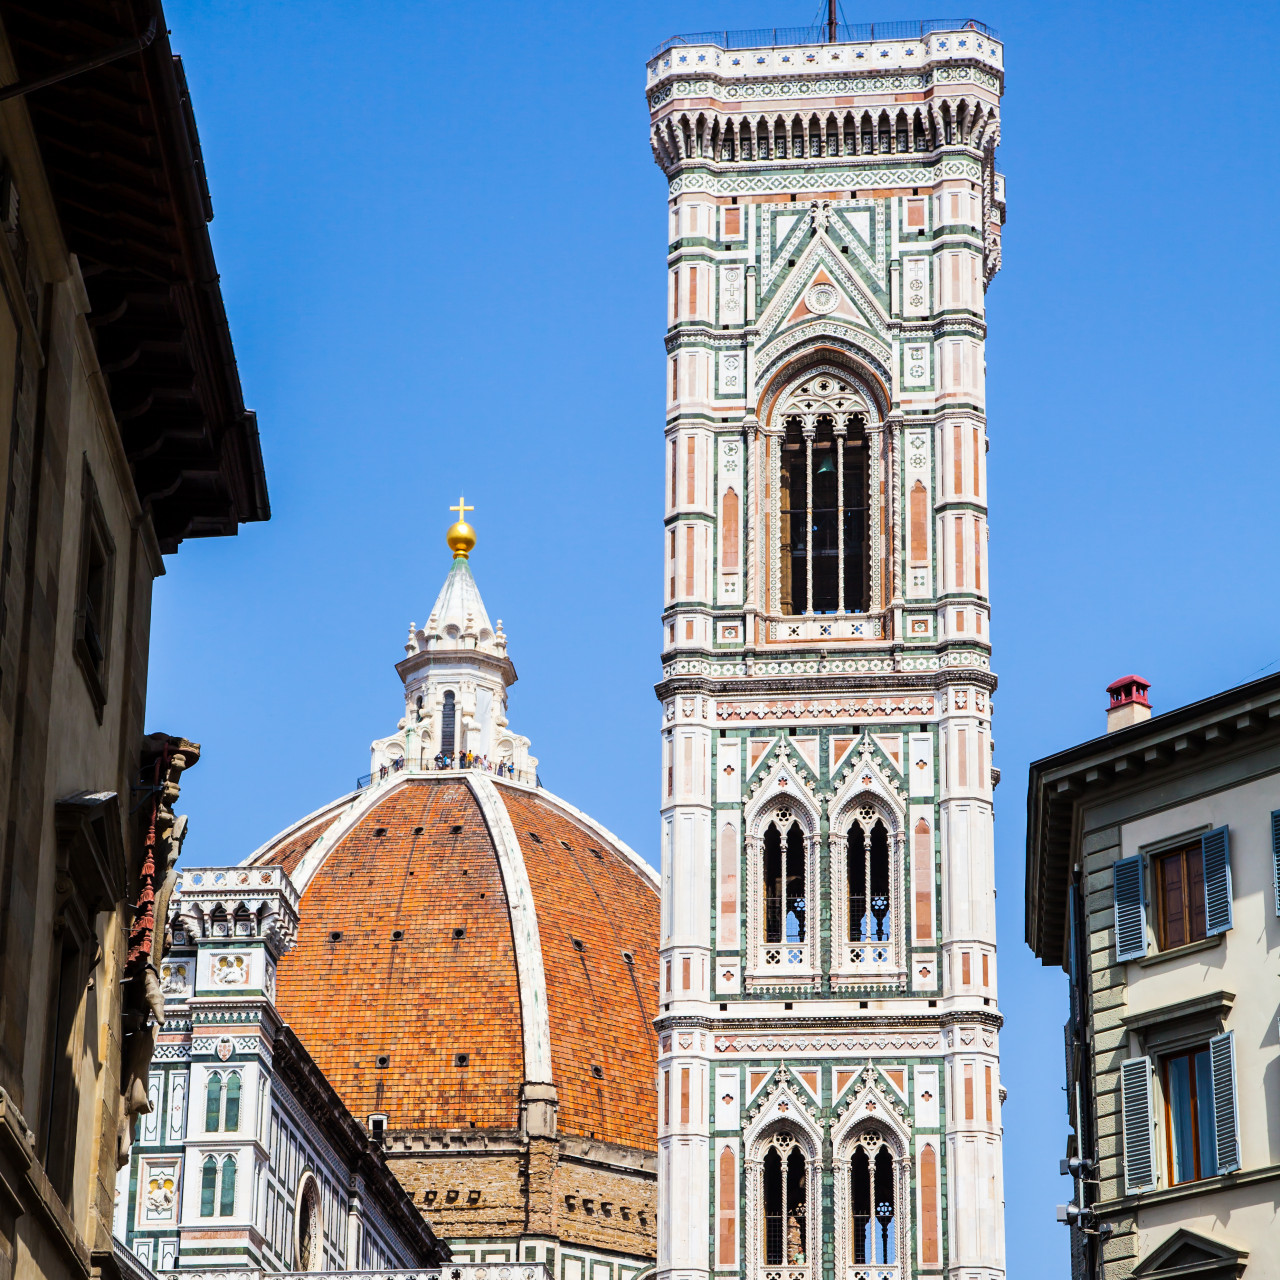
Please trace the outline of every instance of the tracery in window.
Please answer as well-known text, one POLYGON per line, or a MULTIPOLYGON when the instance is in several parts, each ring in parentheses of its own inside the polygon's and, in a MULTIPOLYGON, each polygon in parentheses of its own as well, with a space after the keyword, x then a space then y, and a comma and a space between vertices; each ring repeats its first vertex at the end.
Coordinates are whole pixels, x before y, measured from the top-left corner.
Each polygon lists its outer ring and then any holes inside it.
POLYGON ((774 1135, 766 1149, 763 1161, 763 1257, 766 1266, 806 1265, 807 1215, 807 1169, 803 1152, 789 1131, 783 1130, 774 1135))
POLYGON ((863 612, 869 608, 869 461, 866 406, 849 381, 830 374, 818 374, 791 391, 779 412, 783 435, 778 477, 779 499, 780 610, 787 615, 863 612))
POLYGON ((896 1196, 894 1162, 888 1147, 881 1142, 879 1133, 867 1131, 861 1135, 850 1164, 851 1190, 851 1254, 853 1264, 897 1262, 895 1228, 896 1196))

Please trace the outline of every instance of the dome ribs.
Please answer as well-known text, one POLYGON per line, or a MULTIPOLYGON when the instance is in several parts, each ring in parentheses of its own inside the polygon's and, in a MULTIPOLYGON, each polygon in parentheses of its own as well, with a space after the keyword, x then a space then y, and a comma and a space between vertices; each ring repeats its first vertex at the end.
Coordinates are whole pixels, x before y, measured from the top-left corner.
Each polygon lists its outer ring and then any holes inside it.
POLYGON ((498 786, 521 846, 537 907, 546 978, 554 1080, 558 1098, 559 1132, 653 1150, 656 1145, 656 1101, 652 1084, 656 1070, 656 1040, 651 1022, 657 1013, 657 952, 659 897, 654 885, 596 834, 560 812, 551 802, 517 787, 498 786))
MULTIPOLYGON (((523 1068, 519 996, 505 891, 484 823, 469 789, 461 782, 421 782, 399 787, 373 808, 329 853, 303 893, 298 945, 281 961, 277 1005, 357 1118, 386 1111, 389 1130, 516 1128, 523 1068), (379 1054, 390 1057, 387 1068, 375 1066, 379 1054)), ((288 846, 313 843, 318 829, 292 837, 288 846)), ((284 860, 284 846, 260 860, 284 860)))

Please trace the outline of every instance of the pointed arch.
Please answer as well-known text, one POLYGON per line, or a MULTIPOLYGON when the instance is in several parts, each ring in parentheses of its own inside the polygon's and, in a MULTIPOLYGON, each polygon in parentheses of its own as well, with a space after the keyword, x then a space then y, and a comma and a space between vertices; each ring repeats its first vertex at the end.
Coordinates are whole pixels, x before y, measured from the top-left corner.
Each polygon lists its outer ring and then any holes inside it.
POLYGON ((240 1072, 232 1072, 227 1075, 225 1093, 223 1131, 231 1133, 239 1131, 240 1119, 241 1093, 242 1080, 240 1072))
POLYGON ((832 1134, 835 1180, 836 1275, 845 1274, 846 1269, 871 1264, 894 1265, 908 1252, 911 1237, 908 1211, 910 1182, 909 1137, 890 1102, 874 1084, 868 1084, 832 1134), (874 1100, 874 1112, 867 1104, 874 1100))
POLYGON ((211 1072, 207 1077, 206 1088, 205 1132, 218 1132, 221 1121, 221 1112, 223 1081, 221 1073, 217 1072, 211 1072))
POLYGON ((721 528, 722 550, 722 568, 727 571, 736 571, 739 567, 740 529, 740 502, 735 488, 731 486, 726 489, 722 501, 722 521, 721 528))
POLYGON ((909 558, 912 564, 925 564, 928 560, 928 493, 922 481, 916 480, 910 492, 908 501, 909 545, 909 558))
POLYGON ((200 1217, 214 1217, 217 1191, 217 1160, 215 1156, 209 1155, 203 1161, 201 1174, 200 1217))
POLYGON ((939 1174, 937 1150, 931 1141, 926 1140, 919 1150, 919 1175, 918 1180, 920 1208, 920 1263, 925 1269, 939 1266, 939 1217, 938 1198, 939 1174))
POLYGON ((219 1217, 231 1217, 235 1215, 237 1164, 235 1157, 231 1155, 227 1155, 222 1159, 220 1175, 219 1217))
POLYGON ((912 879, 914 902, 913 939, 918 942, 927 942, 933 939, 934 931, 934 909, 933 904, 935 875, 933 837, 929 821, 922 815, 914 825, 912 833, 912 879))

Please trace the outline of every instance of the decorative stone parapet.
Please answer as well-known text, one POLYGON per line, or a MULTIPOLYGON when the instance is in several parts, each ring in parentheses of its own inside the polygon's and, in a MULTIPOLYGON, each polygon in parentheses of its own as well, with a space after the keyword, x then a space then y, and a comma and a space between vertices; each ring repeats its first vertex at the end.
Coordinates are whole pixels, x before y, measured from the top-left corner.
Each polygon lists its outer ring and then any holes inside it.
POLYGON ((292 1277, 314 1276, 326 1280, 555 1280, 545 1263, 493 1264, 460 1263, 438 1268, 399 1270, 377 1270, 313 1272, 275 1272, 252 1269, 185 1270, 157 1273, 157 1280, 288 1280, 292 1277))

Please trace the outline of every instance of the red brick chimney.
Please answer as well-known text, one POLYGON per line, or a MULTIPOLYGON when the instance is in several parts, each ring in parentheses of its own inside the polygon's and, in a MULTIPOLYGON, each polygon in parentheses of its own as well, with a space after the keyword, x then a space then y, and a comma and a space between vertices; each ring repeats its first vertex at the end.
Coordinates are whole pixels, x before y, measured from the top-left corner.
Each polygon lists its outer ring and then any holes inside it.
POLYGON ((1111 683, 1107 688, 1110 700, 1107 712, 1107 732, 1112 732, 1149 719, 1153 713, 1148 698, 1149 682, 1136 675, 1127 675, 1111 683))

